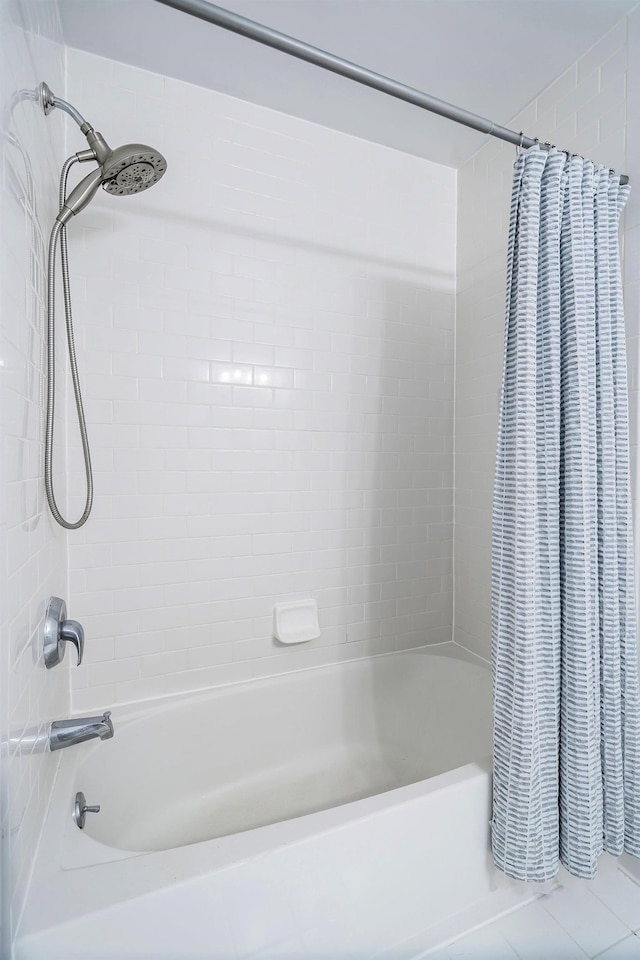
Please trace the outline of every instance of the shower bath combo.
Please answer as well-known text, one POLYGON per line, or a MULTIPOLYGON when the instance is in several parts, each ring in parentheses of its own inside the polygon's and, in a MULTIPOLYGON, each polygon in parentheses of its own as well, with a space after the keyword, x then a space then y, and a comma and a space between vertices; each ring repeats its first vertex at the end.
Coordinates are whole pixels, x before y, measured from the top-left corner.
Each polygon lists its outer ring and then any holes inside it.
MULTIPOLYGON (((344 945, 345 934, 353 951, 370 956, 372 929, 376 954, 418 956, 467 929, 519 905, 532 894, 523 886, 503 885, 487 857, 491 811, 491 688, 489 672, 465 648, 447 644, 359 659, 169 695, 119 709, 123 735, 109 749, 63 750, 23 921, 19 957, 40 960, 95 957, 117 941, 113 954, 142 957, 168 956, 168 936, 175 936, 183 958, 223 953, 238 902, 244 905, 237 924, 262 930, 263 918, 273 915, 279 937, 299 904, 300 927, 344 945), (85 812, 84 791, 104 804, 102 817, 88 819, 86 832, 72 826, 70 802, 75 796, 76 825, 85 812), (300 787, 309 771, 324 792, 305 806, 307 794, 300 787), (157 787, 140 817, 131 816, 152 775, 157 787), (211 728, 231 731, 211 752, 211 728), (173 766, 154 761, 158 739, 173 766), (357 784, 341 774, 367 771, 357 784), (282 720, 304 715, 304 727, 282 720), (274 806, 262 810, 264 789, 274 806)), ((154 184, 166 171, 166 161, 155 149, 134 143, 112 150, 75 109, 41 83, 37 95, 45 113, 62 108, 78 123, 90 147, 65 160, 60 181, 60 203, 49 246, 47 427, 45 469, 47 498, 54 518, 69 530, 82 526, 90 515, 92 496, 91 466, 74 351, 65 225, 91 201, 100 186, 116 196, 139 192, 154 184), (55 376, 55 264, 60 240, 68 347, 87 475, 85 512, 75 523, 63 519, 56 505, 51 478, 55 376), (67 196, 67 174, 74 162, 98 164, 67 196)), ((512 144, 528 149, 537 141, 201 0, 158 0, 164 4, 512 144)), ((112 725, 108 714, 57 722, 52 750, 88 739, 111 739, 112 725)))
POLYGON ((55 95, 44 81, 38 87, 37 96, 44 113, 48 114, 55 108, 63 110, 73 118, 87 139, 90 148, 75 153, 64 162, 60 176, 59 211, 50 234, 47 275, 47 377, 45 455, 45 489, 50 510, 55 520, 66 529, 76 529, 84 525, 90 514, 93 500, 93 481, 90 452, 76 358, 73 327, 66 224, 89 204, 101 186, 108 194, 125 196, 141 192, 156 184, 167 170, 166 158, 152 147, 137 143, 128 144, 112 149, 101 134, 92 127, 73 105, 55 95), (55 399, 55 270, 58 241, 60 246, 61 269, 69 360, 82 445, 86 480, 86 497, 84 509, 79 519, 73 522, 63 518, 56 501, 52 478, 55 399), (67 194, 67 181, 70 168, 75 164, 96 161, 99 166, 86 176, 67 194))

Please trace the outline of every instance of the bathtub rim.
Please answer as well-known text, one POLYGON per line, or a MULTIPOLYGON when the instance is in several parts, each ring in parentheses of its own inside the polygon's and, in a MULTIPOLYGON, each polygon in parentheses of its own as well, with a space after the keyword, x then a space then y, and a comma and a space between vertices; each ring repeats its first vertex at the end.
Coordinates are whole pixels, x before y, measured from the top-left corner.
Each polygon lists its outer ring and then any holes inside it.
POLYGON ((22 938, 77 920, 78 916, 109 908, 125 901, 147 896, 167 887, 183 886, 207 874, 219 874, 284 847, 302 845, 323 835, 349 829, 356 822, 373 820, 399 808, 412 806, 453 789, 473 789, 480 780, 486 780, 486 790, 490 791, 491 765, 489 760, 469 763, 434 777, 336 807, 223 837, 175 848, 138 854, 107 847, 83 835, 72 822, 68 799, 73 787, 76 766, 69 765, 57 782, 35 865, 25 911, 18 930, 18 937, 22 938), (70 867, 63 866, 69 838, 109 851, 109 860, 70 867))
POLYGON ((277 669, 267 669, 252 676, 224 679, 206 685, 146 698, 136 698, 119 702, 110 706, 101 704, 91 708, 72 708, 69 714, 70 718, 80 717, 86 714, 88 709, 119 711, 125 708, 127 722, 136 718, 153 708, 173 705, 187 699, 198 698, 214 691, 241 686, 265 683, 272 680, 302 673, 309 673, 321 670, 338 669, 348 664, 383 660, 391 657, 432 656, 464 662, 490 672, 490 662, 452 640, 438 643, 362 656, 361 652, 335 661, 295 667, 285 667, 284 663, 271 665, 271 661, 287 661, 285 656, 266 657, 261 659, 270 662, 263 667, 277 666, 277 669))

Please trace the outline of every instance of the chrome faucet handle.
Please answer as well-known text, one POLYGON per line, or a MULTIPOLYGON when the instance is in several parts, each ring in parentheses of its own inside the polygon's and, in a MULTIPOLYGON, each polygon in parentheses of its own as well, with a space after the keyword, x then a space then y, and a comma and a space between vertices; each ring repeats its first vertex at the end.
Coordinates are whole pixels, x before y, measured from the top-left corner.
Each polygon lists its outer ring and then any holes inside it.
POLYGON ((60 638, 64 641, 69 641, 75 645, 77 653, 77 665, 81 665, 84 649, 84 630, 81 624, 77 621, 70 619, 61 621, 59 632, 60 638))
POLYGON ((45 666, 49 669, 62 661, 66 650, 65 642, 72 642, 77 652, 77 665, 81 665, 84 649, 84 630, 80 623, 74 620, 66 619, 66 604, 60 597, 50 597, 47 607, 44 625, 44 654, 45 666))
POLYGON ((100 813, 100 805, 87 805, 85 795, 81 792, 77 792, 75 797, 73 818, 79 828, 84 829, 86 817, 87 813, 100 813))

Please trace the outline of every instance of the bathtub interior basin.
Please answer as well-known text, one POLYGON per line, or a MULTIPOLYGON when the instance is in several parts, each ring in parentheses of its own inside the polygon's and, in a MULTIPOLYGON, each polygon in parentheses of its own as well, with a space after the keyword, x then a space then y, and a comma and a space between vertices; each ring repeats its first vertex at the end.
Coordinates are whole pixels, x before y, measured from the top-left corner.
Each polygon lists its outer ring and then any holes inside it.
POLYGON ((116 724, 116 738, 91 748, 77 770, 78 789, 101 807, 100 815, 88 817, 85 833, 105 845, 131 851, 153 851, 179 847, 299 817, 424 780, 490 755, 490 681, 487 669, 465 659, 408 653, 351 662, 222 688, 152 708, 116 724))

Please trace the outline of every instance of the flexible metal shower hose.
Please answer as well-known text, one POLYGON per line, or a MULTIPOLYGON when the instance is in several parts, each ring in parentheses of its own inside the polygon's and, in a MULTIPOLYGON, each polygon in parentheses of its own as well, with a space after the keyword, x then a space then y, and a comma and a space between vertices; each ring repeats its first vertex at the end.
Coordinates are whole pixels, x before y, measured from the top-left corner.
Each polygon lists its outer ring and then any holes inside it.
MULTIPOLYGON (((66 226, 56 219, 51 232, 48 255, 47 312, 47 377, 45 455, 45 489, 50 510, 55 520, 66 529, 76 529, 84 525, 90 514, 93 500, 93 482, 91 460, 77 365, 73 329, 66 226), (58 239, 60 243, 63 295, 65 309, 66 331, 70 367, 83 452, 86 480, 86 501, 84 510, 80 518, 74 523, 65 519, 58 508, 54 494, 52 472, 53 460, 55 396, 55 271, 58 239)), ((66 200, 67 180, 69 169, 78 159, 76 155, 65 160, 60 179, 59 210, 63 207, 66 200)))

